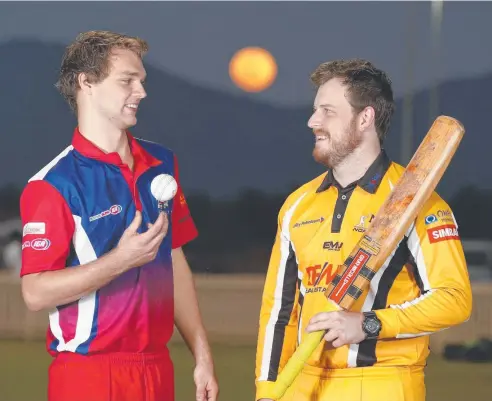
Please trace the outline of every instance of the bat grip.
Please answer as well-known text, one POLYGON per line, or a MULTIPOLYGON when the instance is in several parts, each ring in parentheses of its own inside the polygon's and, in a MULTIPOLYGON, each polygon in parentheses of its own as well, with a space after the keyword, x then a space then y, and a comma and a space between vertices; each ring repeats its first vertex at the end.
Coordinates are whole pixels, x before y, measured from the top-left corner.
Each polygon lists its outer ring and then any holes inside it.
POLYGON ((308 333, 304 336, 303 340, 279 374, 272 390, 273 400, 276 401, 282 397, 293 382, 302 369, 304 365, 316 348, 321 342, 326 332, 325 330, 308 333))

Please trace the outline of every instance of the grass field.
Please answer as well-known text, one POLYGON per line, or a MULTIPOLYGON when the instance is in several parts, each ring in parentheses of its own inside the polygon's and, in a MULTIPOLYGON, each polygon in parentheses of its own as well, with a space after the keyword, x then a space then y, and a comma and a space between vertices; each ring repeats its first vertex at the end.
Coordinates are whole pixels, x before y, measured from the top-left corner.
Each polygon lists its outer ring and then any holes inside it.
MULTIPOLYGON (((46 401, 46 378, 50 357, 46 354, 43 343, 35 342, 0 341, 0 401, 46 401)), ((492 392, 492 364, 449 363, 434 356, 429 361, 426 376, 428 392, 427 401, 490 401, 492 392)), ((254 401, 254 363, 255 351, 253 346, 237 346, 215 345, 213 349, 216 362, 219 382, 221 388, 220 401, 254 401)), ((183 344, 172 344, 171 350, 176 370, 176 401, 194 401, 193 364, 190 354, 183 344)))

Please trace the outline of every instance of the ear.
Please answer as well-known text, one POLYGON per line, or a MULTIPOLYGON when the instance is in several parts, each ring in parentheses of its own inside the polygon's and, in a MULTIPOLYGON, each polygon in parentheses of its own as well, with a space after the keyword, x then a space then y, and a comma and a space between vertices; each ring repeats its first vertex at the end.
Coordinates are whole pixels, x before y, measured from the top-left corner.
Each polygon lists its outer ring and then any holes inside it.
POLYGON ((373 107, 369 106, 365 108, 359 113, 359 127, 361 131, 364 131, 368 129, 373 126, 374 126, 375 120, 375 111, 373 107))
POLYGON ((87 94, 91 94, 92 89, 92 85, 87 74, 83 73, 79 73, 78 78, 77 77, 79 87, 81 91, 87 93, 87 94))

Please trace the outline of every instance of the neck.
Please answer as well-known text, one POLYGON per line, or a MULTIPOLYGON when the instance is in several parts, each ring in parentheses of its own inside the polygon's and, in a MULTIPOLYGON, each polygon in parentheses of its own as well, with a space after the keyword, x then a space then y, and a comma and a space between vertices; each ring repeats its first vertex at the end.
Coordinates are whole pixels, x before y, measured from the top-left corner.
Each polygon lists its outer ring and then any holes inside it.
POLYGON ((343 187, 344 187, 362 178, 368 169, 381 152, 381 147, 378 141, 374 142, 362 143, 360 146, 333 169, 333 174, 338 183, 343 187))
POLYGON ((103 121, 99 118, 85 114, 83 117, 79 112, 78 121, 78 125, 80 133, 100 149, 106 153, 117 152, 124 163, 131 165, 131 153, 125 129, 118 129, 108 121, 103 121))

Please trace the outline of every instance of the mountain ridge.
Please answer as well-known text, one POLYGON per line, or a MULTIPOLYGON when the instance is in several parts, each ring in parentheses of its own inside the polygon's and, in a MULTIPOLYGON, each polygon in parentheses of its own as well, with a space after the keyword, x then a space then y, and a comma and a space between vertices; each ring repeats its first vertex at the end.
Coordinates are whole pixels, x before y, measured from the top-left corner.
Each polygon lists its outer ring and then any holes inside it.
MULTIPOLYGON (((180 175, 185 192, 207 192, 213 197, 229 197, 248 187, 268 192, 281 192, 310 180, 323 172, 323 167, 316 164, 311 157, 313 138, 307 124, 312 105, 301 107, 277 106, 245 96, 213 89, 193 83, 146 62, 148 77, 148 98, 144 100, 138 115, 138 125, 130 130, 135 135, 161 144, 175 151, 180 163, 180 175)), ((2 152, 1 167, 9 173, 0 185, 12 182, 22 186, 37 171, 51 160, 69 144, 76 123, 73 115, 54 87, 64 45, 45 41, 24 38, 0 42, 2 61, 0 68, 0 84, 5 95, 0 98, 0 106, 3 111, 4 149, 19 149, 23 152, 2 152)), ((440 87, 440 113, 458 118, 465 126, 467 133, 438 189, 446 196, 450 196, 465 184, 491 185, 476 159, 487 159, 488 149, 480 132, 486 127, 484 118, 492 109, 492 103, 487 93, 492 90, 492 73, 476 77, 443 82, 440 87)), ((414 140, 412 153, 429 128, 428 107, 428 91, 420 91, 414 94, 414 140)), ((391 158, 399 162, 400 154, 402 99, 397 99, 397 109, 385 146, 391 158)))

